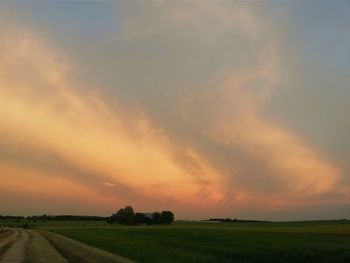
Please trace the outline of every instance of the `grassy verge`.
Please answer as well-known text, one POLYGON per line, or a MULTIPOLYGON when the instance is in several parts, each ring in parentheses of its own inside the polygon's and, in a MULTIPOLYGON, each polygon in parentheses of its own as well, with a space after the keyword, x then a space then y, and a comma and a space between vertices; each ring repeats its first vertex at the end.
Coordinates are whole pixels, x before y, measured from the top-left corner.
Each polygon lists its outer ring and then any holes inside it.
POLYGON ((55 263, 68 263, 68 261, 59 254, 55 248, 51 245, 49 241, 44 238, 38 233, 36 231, 28 230, 27 232, 29 235, 29 239, 26 245, 26 259, 24 263, 48 263, 46 262, 55 263))
POLYGON ((99 249, 95 248, 68 238, 62 236, 57 234, 45 231, 40 231, 40 234, 46 238, 69 262, 80 263, 133 263, 133 261, 99 249))

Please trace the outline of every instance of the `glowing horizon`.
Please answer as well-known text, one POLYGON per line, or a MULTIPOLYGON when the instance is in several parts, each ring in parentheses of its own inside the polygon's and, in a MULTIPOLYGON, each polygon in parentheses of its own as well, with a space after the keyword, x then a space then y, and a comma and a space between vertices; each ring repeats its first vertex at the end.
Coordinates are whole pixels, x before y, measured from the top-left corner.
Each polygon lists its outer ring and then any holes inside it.
MULTIPOLYGON (((326 50, 328 44, 321 41, 308 46, 313 41, 305 36, 309 29, 315 30, 314 39, 328 39, 330 33, 317 28, 314 19, 322 15, 326 7, 320 3, 314 3, 313 17, 305 18, 306 29, 295 29, 303 2, 297 5, 225 3, 107 3, 3 3, 1 9, 0 105, 0 214, 53 214, 64 213, 109 215, 120 207, 131 205, 138 211, 172 210, 178 218, 239 217, 262 219, 299 219, 343 217, 350 216, 349 146, 346 131, 350 126, 346 113, 350 106, 349 77, 345 74, 350 64, 338 56, 346 52, 346 43, 333 48, 336 58, 313 57, 313 52, 326 50), (68 11, 65 22, 51 14, 68 11), (316 64, 318 59, 326 65, 316 64)), ((331 25, 339 30, 333 32, 332 41, 338 42, 349 24, 345 10, 331 25)), ((332 8, 342 8, 340 2, 332 8)), ((350 37, 342 40, 350 44, 350 37)))

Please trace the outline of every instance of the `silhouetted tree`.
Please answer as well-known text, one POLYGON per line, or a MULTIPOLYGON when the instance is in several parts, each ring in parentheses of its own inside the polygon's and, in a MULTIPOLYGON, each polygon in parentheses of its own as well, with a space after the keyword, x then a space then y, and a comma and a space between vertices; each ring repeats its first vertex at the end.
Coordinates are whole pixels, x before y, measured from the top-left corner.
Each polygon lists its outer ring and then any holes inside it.
POLYGON ((160 223, 163 224, 169 224, 173 222, 174 220, 174 214, 170 211, 162 211, 161 215, 160 216, 160 223))
POLYGON ((148 219, 145 215, 146 214, 140 213, 135 213, 133 219, 133 223, 134 225, 143 224, 147 224, 149 220, 148 219))
POLYGON ((152 220, 154 224, 160 224, 161 222, 161 213, 157 212, 154 212, 153 215, 153 220, 152 220))
POLYGON ((108 223, 117 223, 125 225, 129 225, 132 224, 133 219, 134 215, 134 211, 132 207, 130 206, 126 206, 125 208, 119 209, 117 213, 114 214, 109 218, 108 223))
POLYGON ((151 214, 147 213, 134 213, 133 207, 129 206, 124 207, 126 208, 119 209, 117 213, 112 214, 107 220, 108 221, 106 222, 111 224, 116 223, 125 225, 129 225, 148 224, 146 225, 155 224, 169 224, 174 221, 174 214, 170 211, 155 212, 151 214))
POLYGON ((108 219, 107 217, 107 223, 109 224, 113 224, 117 222, 116 215, 118 214, 116 213, 112 214, 108 219))

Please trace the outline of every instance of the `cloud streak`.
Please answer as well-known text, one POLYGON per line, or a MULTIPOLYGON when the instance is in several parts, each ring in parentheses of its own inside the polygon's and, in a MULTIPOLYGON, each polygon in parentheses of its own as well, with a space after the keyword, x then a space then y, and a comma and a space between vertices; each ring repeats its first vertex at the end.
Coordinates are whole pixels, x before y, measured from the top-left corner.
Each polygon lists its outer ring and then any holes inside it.
MULTIPOLYGON (((140 112, 129 112, 121 107, 119 112, 111 111, 99 96, 87 88, 85 94, 78 93, 73 87, 80 83, 70 83, 66 78, 65 70, 68 66, 58 63, 57 55, 51 51, 42 43, 31 36, 9 38, 2 46, 5 55, 2 63, 3 73, 1 77, 2 86, 1 93, 1 129, 4 134, 2 140, 11 147, 25 147, 52 152, 72 166, 78 169, 88 171, 96 175, 96 180, 108 180, 109 185, 122 184, 128 187, 135 188, 141 196, 152 198, 155 192, 161 196, 184 202, 191 202, 199 188, 192 180, 191 176, 174 162, 171 156, 171 148, 174 147, 163 132, 153 127, 148 119, 140 112), (183 193, 178 195, 180 188, 183 193), (27 70, 17 71, 22 68, 27 70)), ((69 180, 85 180, 82 176, 78 178, 73 175, 69 174, 69 180)), ((201 163, 200 172, 205 168, 206 164, 201 163)), ((209 182, 213 175, 207 174, 209 182)), ((118 196, 117 191, 114 196, 118 196)))
POLYGON ((29 30, 10 26, 0 29, 2 34, 0 62, 0 143, 3 147, 0 152, 1 189, 10 193, 14 204, 16 192, 31 196, 43 195, 54 204, 53 213, 59 205, 53 199, 61 199, 66 207, 73 199, 79 207, 86 197, 93 202, 91 212, 107 213, 117 205, 135 204, 141 209, 173 208, 183 216, 208 216, 212 213, 231 215, 249 209, 254 210, 264 206, 273 211, 294 209, 310 205, 327 203, 330 199, 339 204, 348 193, 347 188, 338 186, 343 177, 343 171, 330 161, 301 135, 264 115, 265 106, 282 83, 278 32, 258 7, 223 3, 154 3, 147 5, 133 3, 123 6, 126 16, 111 43, 110 57, 96 62, 96 73, 98 65, 111 65, 105 72, 113 82, 113 86, 104 86, 74 77, 79 70, 79 61, 74 61, 57 48, 47 39, 40 38, 29 30))

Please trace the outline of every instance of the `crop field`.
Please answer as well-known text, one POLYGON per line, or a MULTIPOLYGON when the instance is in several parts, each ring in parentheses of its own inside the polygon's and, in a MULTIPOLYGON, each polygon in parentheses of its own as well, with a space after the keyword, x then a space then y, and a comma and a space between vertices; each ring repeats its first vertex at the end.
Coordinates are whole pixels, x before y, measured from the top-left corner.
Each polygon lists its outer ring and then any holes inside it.
POLYGON ((115 226, 109 227, 105 225, 78 227, 74 225, 70 226, 48 226, 47 228, 54 232, 104 250, 129 258, 138 262, 277 262, 350 262, 350 221, 320 221, 315 222, 265 223, 206 223, 202 222, 190 223, 178 222, 169 226, 135 226, 129 227, 115 226))
MULTIPOLYGON (((1 221, 1 225, 18 226, 25 224, 31 229, 27 231, 32 238, 27 247, 28 258, 27 262, 45 262, 35 259, 37 255, 43 254, 40 248, 48 240, 68 262, 130 262, 154 262, 180 262, 299 262, 350 262, 350 220, 326 221, 269 223, 247 222, 226 223, 200 222, 176 222, 170 225, 144 226, 131 226, 109 225, 104 222, 88 221, 34 221, 18 220, 16 221, 1 221), (113 254, 123 257, 121 261, 113 261, 113 254), (112 253, 104 255, 104 251, 112 253), (71 239, 64 239, 61 235, 66 237, 71 239), (82 242, 76 244, 74 240, 82 242), (52 232, 60 235, 55 236, 52 232)), ((45 253, 52 259, 55 252, 53 248, 48 247, 45 253)))

